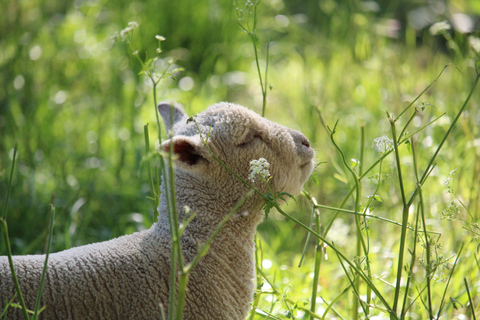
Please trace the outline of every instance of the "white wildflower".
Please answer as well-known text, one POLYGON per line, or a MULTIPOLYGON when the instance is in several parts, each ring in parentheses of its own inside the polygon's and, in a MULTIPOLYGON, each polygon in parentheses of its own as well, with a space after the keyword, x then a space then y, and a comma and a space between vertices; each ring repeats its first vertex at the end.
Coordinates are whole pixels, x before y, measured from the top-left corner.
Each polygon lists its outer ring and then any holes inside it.
POLYGON ((385 153, 393 149, 394 144, 393 140, 389 139, 387 136, 384 136, 373 139, 372 148, 374 148, 377 152, 381 153, 385 153))
POLYGON ((136 28, 138 28, 138 26, 139 26, 137 22, 133 21, 132 21, 128 23, 128 25, 132 30, 136 28))
POLYGON ((432 25, 429 30, 430 34, 434 36, 443 33, 443 32, 451 29, 451 28, 450 24, 446 21, 440 21, 442 22, 438 22, 432 25))
POLYGON ((443 185, 448 187, 450 184, 452 180, 453 179, 449 177, 442 183, 443 185))
POLYGON ((263 158, 259 158, 258 160, 254 160, 250 161, 250 173, 248 179, 253 182, 255 181, 255 177, 258 176, 265 180, 270 176, 270 173, 268 169, 270 165, 267 160, 263 158))
POLYGON ((250 8, 248 7, 253 7, 254 5, 254 4, 251 0, 247 0, 245 3, 245 7, 250 8))
POLYGON ((128 41, 128 34, 138 27, 139 26, 137 22, 131 21, 133 22, 129 22, 127 27, 124 29, 120 31, 120 39, 118 39, 118 33, 117 35, 113 35, 119 40, 124 41, 128 41))
POLYGON ((480 53, 480 38, 475 37, 471 36, 468 37, 468 42, 471 48, 474 50, 478 53, 480 53))
POLYGON ((156 35, 155 38, 160 41, 165 41, 166 39, 166 38, 160 35, 156 35))

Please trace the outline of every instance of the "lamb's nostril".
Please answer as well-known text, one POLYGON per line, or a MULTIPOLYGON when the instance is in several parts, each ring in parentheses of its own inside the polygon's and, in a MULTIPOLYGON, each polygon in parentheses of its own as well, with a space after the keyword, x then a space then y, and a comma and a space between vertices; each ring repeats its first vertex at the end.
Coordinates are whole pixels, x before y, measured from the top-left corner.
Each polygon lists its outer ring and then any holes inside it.
POLYGON ((309 140, 305 138, 305 139, 301 141, 302 145, 303 145, 309 148, 310 146, 309 140))

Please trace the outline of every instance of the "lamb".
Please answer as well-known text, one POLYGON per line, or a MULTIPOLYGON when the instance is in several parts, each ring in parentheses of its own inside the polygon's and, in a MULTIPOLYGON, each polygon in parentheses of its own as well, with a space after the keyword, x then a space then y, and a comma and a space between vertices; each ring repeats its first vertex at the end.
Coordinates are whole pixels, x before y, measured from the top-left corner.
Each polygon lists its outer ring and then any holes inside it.
MULTIPOLYGON (((313 170, 314 151, 310 148, 308 139, 301 133, 272 122, 241 106, 223 102, 211 106, 195 117, 195 122, 187 121, 188 117, 178 104, 173 105, 173 120, 170 116, 170 103, 162 103, 157 107, 167 126, 173 121, 172 145, 175 156, 175 176, 177 208, 180 222, 186 217, 185 206, 197 215, 183 233, 181 243, 185 262, 191 261, 196 254, 200 243, 204 243, 222 219, 249 192, 249 187, 227 170, 213 157, 212 152, 231 169, 246 180, 250 172, 249 162, 254 159, 265 158, 270 164, 270 186, 274 192, 298 194, 313 170), (208 135, 207 148, 203 142, 208 135)), ((104 242, 77 247, 50 255, 41 304, 46 307, 39 318, 46 319, 161 319, 161 308, 168 312, 171 242, 170 230, 165 195, 162 191, 158 220, 150 229, 104 242)), ((219 232, 207 253, 193 269, 188 284, 183 319, 244 319, 249 311, 249 305, 253 298, 255 270, 253 241, 257 226, 262 220, 263 197, 254 193, 219 232)), ((27 307, 32 310, 44 262, 44 255, 14 256, 14 263, 27 307)), ((5 302, 14 296, 15 291, 6 257, 0 257, 0 313, 5 309, 5 302)), ((268 192, 268 186, 260 178, 251 184, 262 193, 268 192)), ((23 319, 20 309, 9 308, 7 319, 23 319)), ((164 150, 169 150, 170 140, 162 144, 164 150)))

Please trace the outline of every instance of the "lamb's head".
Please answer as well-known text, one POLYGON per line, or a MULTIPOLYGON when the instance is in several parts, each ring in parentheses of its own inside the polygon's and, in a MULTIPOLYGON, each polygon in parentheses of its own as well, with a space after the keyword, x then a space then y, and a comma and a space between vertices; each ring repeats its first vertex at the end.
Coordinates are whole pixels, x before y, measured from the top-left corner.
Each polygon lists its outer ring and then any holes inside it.
MULTIPOLYGON (((189 121, 188 117, 178 105, 173 104, 173 117, 171 122, 171 103, 162 103, 157 107, 167 126, 173 125, 173 139, 163 142, 163 149, 168 151, 171 141, 173 146, 173 152, 178 156, 176 162, 177 173, 185 174, 201 183, 205 183, 211 188, 219 188, 219 190, 233 190, 240 198, 248 189, 241 180, 235 177, 219 163, 211 153, 213 152, 224 164, 244 179, 248 179, 250 172, 250 161, 262 158, 266 159, 270 165, 269 169, 271 178, 269 184, 273 192, 285 192, 295 195, 299 193, 312 171, 314 151, 310 147, 308 139, 301 133, 267 120, 247 108, 234 104, 222 102, 211 106, 189 121), (207 147, 203 142, 207 141, 207 147)), ((270 191, 265 182, 258 178, 251 182, 261 193, 270 191)))

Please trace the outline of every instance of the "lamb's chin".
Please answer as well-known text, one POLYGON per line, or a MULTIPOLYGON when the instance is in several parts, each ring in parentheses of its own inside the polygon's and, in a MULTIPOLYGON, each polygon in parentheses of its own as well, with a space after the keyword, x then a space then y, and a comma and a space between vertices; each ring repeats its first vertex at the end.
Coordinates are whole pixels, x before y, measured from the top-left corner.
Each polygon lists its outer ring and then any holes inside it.
POLYGON ((314 163, 313 160, 310 161, 302 165, 301 166, 300 168, 301 172, 301 180, 300 178, 301 184, 301 188, 303 188, 303 186, 309 178, 313 172, 314 167, 314 163))
POLYGON ((290 175, 283 181, 283 188, 281 188, 281 192, 285 192, 295 196, 301 193, 304 185, 312 173, 313 171, 313 160, 302 165, 296 170, 292 170, 290 175))

